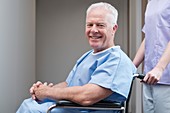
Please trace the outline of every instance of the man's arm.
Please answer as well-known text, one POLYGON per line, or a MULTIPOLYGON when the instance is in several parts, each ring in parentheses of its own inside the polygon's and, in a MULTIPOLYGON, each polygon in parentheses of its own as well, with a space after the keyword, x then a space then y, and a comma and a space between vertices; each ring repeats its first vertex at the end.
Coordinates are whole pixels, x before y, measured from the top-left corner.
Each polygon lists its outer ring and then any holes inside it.
POLYGON ((34 90, 36 97, 40 100, 44 100, 42 99, 47 98, 57 100, 69 100, 82 105, 91 105, 101 100, 102 100, 107 97, 113 93, 111 90, 101 87, 95 84, 87 84, 83 86, 66 87, 64 88, 53 87, 49 87, 44 85, 42 85, 34 90))
POLYGON ((145 44, 145 39, 144 39, 139 48, 137 52, 133 61, 134 64, 137 68, 139 66, 144 59, 144 52, 145 46, 144 48, 145 44))
POLYGON ((67 87, 67 82, 62 82, 60 83, 59 83, 53 86, 54 87, 62 88, 67 87))
POLYGON ((144 83, 145 82, 149 84, 154 84, 158 82, 163 73, 163 72, 168 64, 170 63, 170 42, 169 42, 162 56, 157 64, 151 71, 147 73, 144 79, 144 83))

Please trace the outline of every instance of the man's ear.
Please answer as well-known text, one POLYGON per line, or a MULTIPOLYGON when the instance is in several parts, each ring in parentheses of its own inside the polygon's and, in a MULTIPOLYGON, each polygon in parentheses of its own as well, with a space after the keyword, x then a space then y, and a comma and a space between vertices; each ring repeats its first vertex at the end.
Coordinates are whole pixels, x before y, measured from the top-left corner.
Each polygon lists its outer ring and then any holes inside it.
POLYGON ((112 36, 114 36, 118 28, 118 25, 116 23, 113 27, 112 36))
POLYGON ((113 31, 117 31, 118 27, 118 25, 116 23, 113 27, 113 31))

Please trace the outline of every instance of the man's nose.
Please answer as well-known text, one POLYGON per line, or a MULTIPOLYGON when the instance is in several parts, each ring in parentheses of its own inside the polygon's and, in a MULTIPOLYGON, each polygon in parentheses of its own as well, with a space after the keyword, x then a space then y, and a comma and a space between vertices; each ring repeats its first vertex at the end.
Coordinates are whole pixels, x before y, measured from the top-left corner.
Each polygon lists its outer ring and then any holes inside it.
POLYGON ((96 33, 97 32, 98 32, 97 26, 95 25, 93 25, 91 31, 92 32, 96 33))

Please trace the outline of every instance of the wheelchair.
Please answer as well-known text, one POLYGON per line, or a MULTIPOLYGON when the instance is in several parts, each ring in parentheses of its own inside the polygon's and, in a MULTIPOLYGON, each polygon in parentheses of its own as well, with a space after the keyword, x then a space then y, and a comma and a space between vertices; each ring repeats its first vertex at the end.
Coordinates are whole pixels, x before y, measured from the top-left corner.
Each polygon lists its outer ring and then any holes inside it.
POLYGON ((88 110, 86 109, 91 110, 110 110, 115 111, 113 110, 120 111, 120 113, 128 113, 128 104, 130 99, 133 83, 134 79, 137 78, 142 80, 144 77, 144 75, 142 74, 134 74, 134 77, 131 84, 130 91, 128 97, 126 101, 122 103, 123 102, 115 102, 105 101, 101 101, 89 106, 83 106, 73 102, 66 100, 61 100, 56 102, 56 104, 52 105, 48 108, 47 113, 51 113, 51 110, 55 108, 60 108, 71 109, 69 108, 74 109, 81 109, 88 110))

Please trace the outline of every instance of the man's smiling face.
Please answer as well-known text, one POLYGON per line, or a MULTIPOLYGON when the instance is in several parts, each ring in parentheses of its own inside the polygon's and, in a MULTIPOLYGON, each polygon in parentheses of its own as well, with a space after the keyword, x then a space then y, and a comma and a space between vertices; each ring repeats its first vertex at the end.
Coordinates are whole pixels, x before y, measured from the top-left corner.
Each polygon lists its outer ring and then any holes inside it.
POLYGON ((94 52, 99 52, 108 48, 114 45, 114 36, 116 29, 117 31, 117 27, 115 28, 116 27, 112 25, 109 19, 111 19, 110 17, 110 13, 106 10, 104 9, 96 8, 94 9, 93 9, 87 14, 86 19, 86 36, 88 39, 90 45, 94 50, 94 52))

